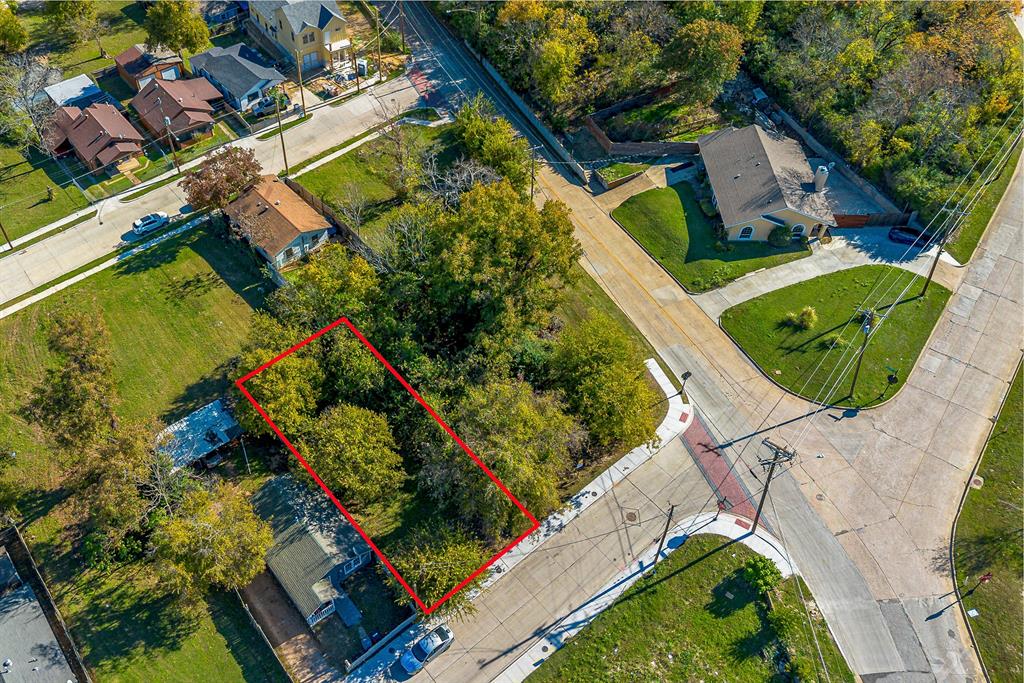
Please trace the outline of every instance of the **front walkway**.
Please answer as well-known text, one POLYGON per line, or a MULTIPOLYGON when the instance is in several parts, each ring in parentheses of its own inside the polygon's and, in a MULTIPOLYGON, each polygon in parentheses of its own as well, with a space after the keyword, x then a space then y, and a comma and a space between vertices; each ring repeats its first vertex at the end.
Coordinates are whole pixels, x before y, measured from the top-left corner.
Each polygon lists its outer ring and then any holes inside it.
MULTIPOLYGON (((893 265, 921 275, 926 274, 934 257, 937 245, 923 251, 890 241, 887 236, 889 227, 834 230, 832 243, 827 244, 813 243, 811 256, 768 269, 752 272, 716 290, 690 296, 713 321, 718 321, 722 313, 733 306, 766 293, 820 276, 859 266, 872 264, 893 265)), ((936 281, 952 290, 958 285, 961 274, 959 269, 944 268, 937 271, 936 281)), ((943 253, 941 260, 952 265, 959 265, 949 254, 943 253)))

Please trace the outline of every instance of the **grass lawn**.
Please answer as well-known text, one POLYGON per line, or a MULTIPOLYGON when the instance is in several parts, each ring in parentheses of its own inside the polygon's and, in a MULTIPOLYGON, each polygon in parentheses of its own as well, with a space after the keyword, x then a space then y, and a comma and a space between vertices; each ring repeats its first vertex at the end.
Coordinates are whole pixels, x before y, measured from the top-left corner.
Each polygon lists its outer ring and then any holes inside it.
POLYGON ((71 181, 69 175, 55 162, 36 153, 25 156, 18 149, 5 145, 0 145, 0 218, 11 240, 16 239, 84 207, 88 204, 86 197, 71 181), (54 198, 49 201, 47 191, 51 186, 55 191, 54 198))
POLYGON ((893 299, 914 275, 893 266, 866 265, 821 276, 771 292, 728 309, 722 314, 721 325, 766 374, 784 387, 811 400, 817 399, 842 406, 862 408, 874 405, 893 395, 905 381, 950 296, 950 291, 933 282, 923 300, 918 295, 924 280, 918 278, 903 300, 893 306, 893 299), (852 376, 852 366, 841 386, 829 400, 818 391, 835 380, 828 377, 841 354, 838 346, 810 378, 803 376, 816 366, 847 322, 856 318, 841 335, 849 351, 842 362, 844 367, 861 343, 857 312, 877 278, 891 269, 896 272, 885 279, 884 290, 896 282, 883 302, 875 303, 880 292, 873 294, 869 305, 874 305, 877 314, 890 316, 874 335, 866 350, 855 393, 851 398, 848 391, 852 376), (786 314, 799 311, 805 306, 815 307, 819 322, 805 331, 785 323, 786 314), (898 381, 894 387, 887 383, 888 367, 898 370, 898 381))
MULTIPOLYGON (((780 680, 773 661, 778 635, 756 593, 739 573, 742 565, 756 554, 741 544, 728 544, 723 536, 692 536, 651 573, 642 578, 616 602, 562 648, 556 651, 529 677, 530 683, 612 681, 697 681, 727 680, 734 683, 780 680)), ((796 578, 785 581, 775 605, 801 610, 800 634, 788 643, 820 681, 851 681, 855 680, 820 617, 812 619, 828 670, 828 678, 823 674, 796 589, 796 578)), ((804 597, 810 600, 810 593, 804 588, 804 597)))
POLYGON ((1019 143, 999 175, 988 187, 980 198, 955 237, 946 245, 946 250, 962 264, 966 264, 971 258, 1011 180, 1022 152, 1024 145, 1019 143))
MULTIPOLYGON (((381 220, 387 212, 395 207, 396 194, 388 181, 388 160, 379 153, 385 143, 381 138, 376 138, 341 156, 300 176, 297 180, 311 192, 335 208, 343 205, 347 199, 347 191, 352 186, 359 187, 369 204, 360 234, 366 239, 370 239, 383 228, 386 219, 381 220)), ((451 126, 429 127, 410 125, 405 128, 410 134, 420 137, 429 145, 437 145, 440 167, 454 160, 458 152, 451 126)))
POLYGON ((629 198, 612 212, 612 216, 690 292, 703 292, 722 286, 746 273, 787 263, 810 255, 810 250, 798 243, 780 249, 763 242, 730 242, 731 250, 718 252, 712 224, 700 208, 691 187, 685 182, 663 188, 655 188, 629 198))
POLYGON ((984 661, 993 681, 1012 683, 1024 679, 1024 656, 1019 645, 1024 638, 1024 622, 1021 611, 1021 592, 1024 587, 1024 541, 1020 522, 1022 497, 1024 493, 1021 480, 1021 455, 1024 450, 1024 388, 1019 367, 981 461, 978 473, 984 480, 983 488, 969 491, 957 525, 955 558, 958 581, 965 594, 963 602, 966 609, 977 609, 980 615, 970 620, 984 661), (982 574, 993 573, 992 581, 973 590, 982 574))
POLYGON ((602 177, 609 183, 632 174, 645 171, 651 165, 646 163, 616 162, 598 169, 602 177))
POLYGON ((63 486, 60 463, 44 446, 35 426, 25 421, 19 413, 51 361, 44 339, 44 324, 61 304, 88 307, 99 311, 110 329, 115 361, 114 373, 120 401, 116 408, 120 419, 171 422, 223 393, 229 385, 226 363, 237 353, 253 312, 270 289, 246 249, 208 235, 201 227, 86 280, 57 295, 0 321, 0 385, 11 389, 0 393, 0 441, 21 455, 9 476, 26 489, 18 502, 27 540, 87 662, 99 680, 130 681, 179 680, 279 680, 272 658, 233 594, 213 595, 188 616, 162 592, 147 564, 133 564, 102 575, 85 567, 75 547, 81 513, 63 486))

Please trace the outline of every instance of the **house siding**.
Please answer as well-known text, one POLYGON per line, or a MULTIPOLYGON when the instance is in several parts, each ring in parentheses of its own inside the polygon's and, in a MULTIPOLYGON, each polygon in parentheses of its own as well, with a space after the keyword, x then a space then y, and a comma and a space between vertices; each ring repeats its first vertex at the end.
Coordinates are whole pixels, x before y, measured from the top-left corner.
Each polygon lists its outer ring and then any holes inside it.
MULTIPOLYGON (((729 240, 740 240, 740 234, 744 227, 750 226, 754 228, 753 235, 747 240, 741 241, 766 241, 777 224, 764 218, 759 218, 734 225, 726 226, 726 232, 729 240)), ((789 228, 798 225, 804 225, 803 236, 809 237, 814 226, 823 222, 819 219, 813 218, 787 208, 765 214, 783 222, 789 228)))
POLYGON ((316 232, 302 234, 297 237, 276 255, 273 261, 277 268, 281 268, 301 258, 311 252, 327 243, 329 228, 316 232), (290 254, 288 250, 293 250, 290 254))
MULTIPOLYGON (((307 27, 300 33, 294 33, 278 8, 272 17, 263 15, 258 5, 251 6, 250 19, 262 33, 278 44, 284 56, 292 63, 301 63, 304 68, 313 68, 331 64, 331 54, 324 46, 326 36, 330 36, 332 43, 348 37, 346 21, 334 17, 323 30, 313 27, 307 27), (307 40, 303 43, 303 36, 307 36, 307 40)), ((347 64, 349 52, 346 48, 342 61, 347 64)))

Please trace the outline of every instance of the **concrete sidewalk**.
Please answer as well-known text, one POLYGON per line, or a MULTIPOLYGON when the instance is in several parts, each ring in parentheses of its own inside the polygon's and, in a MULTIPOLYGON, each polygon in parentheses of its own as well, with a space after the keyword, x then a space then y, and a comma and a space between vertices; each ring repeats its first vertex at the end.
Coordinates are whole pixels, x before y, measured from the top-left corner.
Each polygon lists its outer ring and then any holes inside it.
MULTIPOLYGON (((833 241, 827 245, 816 243, 812 245, 813 252, 811 256, 771 268, 750 273, 718 289, 706 293, 691 295, 694 302, 713 320, 717 321, 726 309, 766 293, 820 276, 863 265, 894 265, 919 275, 927 273, 938 247, 934 246, 923 251, 892 242, 887 237, 889 227, 840 230, 833 231, 833 241)), ((944 269, 937 272, 936 281, 950 289, 954 289, 963 275, 956 269, 944 269)), ((942 261, 955 265, 955 260, 943 252, 942 261)))

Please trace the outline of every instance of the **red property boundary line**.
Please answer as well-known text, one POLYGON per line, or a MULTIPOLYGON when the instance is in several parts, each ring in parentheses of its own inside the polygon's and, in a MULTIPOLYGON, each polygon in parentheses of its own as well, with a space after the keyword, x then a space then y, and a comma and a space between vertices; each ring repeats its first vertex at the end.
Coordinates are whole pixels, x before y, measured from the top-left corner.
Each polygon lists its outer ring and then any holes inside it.
POLYGON ((342 317, 235 381, 235 385, 251 403, 275 433, 358 533, 425 614, 430 614, 487 569, 540 526, 539 522, 472 450, 346 317, 342 317), (385 555, 328 488, 299 452, 245 387, 245 383, 266 369, 341 325, 347 327, 360 341, 459 446, 483 471, 531 523, 530 528, 508 544, 461 582, 430 606, 426 605, 394 567, 385 555))

